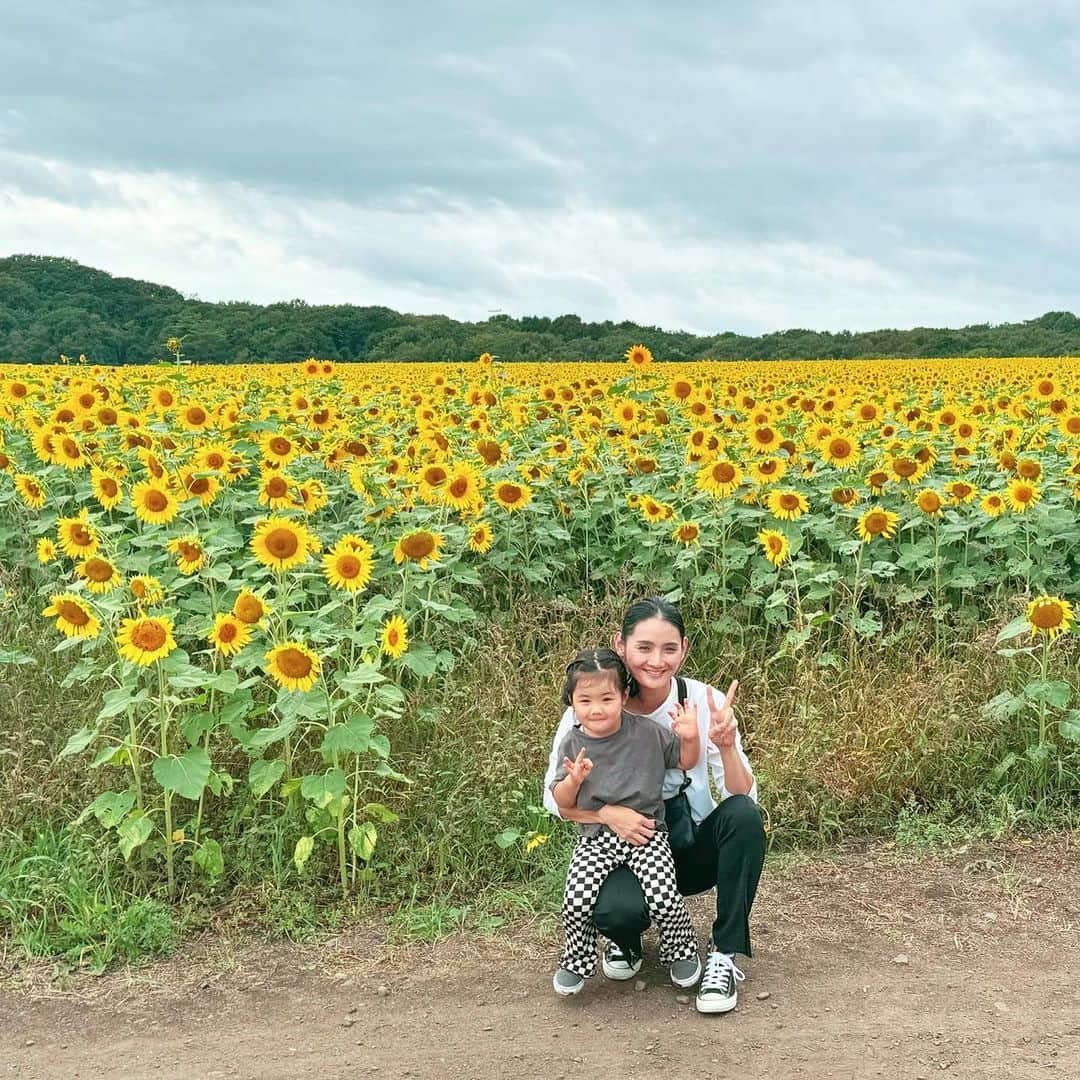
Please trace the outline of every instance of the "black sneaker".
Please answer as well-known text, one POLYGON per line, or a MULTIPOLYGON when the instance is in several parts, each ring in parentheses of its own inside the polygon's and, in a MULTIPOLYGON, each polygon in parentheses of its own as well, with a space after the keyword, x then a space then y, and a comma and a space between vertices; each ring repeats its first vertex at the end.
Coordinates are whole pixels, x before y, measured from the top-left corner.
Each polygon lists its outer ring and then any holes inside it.
POLYGON ((712 950, 708 955, 703 976, 699 985, 696 1000, 696 1011, 708 1014, 723 1013, 734 1009, 737 1003, 737 983, 745 980, 745 974, 735 965, 732 955, 712 950))
POLYGON ((615 981, 625 981, 633 978, 640 972, 643 961, 642 956, 633 952, 625 953, 613 942, 608 942, 603 952, 602 959, 602 970, 605 977, 615 981))

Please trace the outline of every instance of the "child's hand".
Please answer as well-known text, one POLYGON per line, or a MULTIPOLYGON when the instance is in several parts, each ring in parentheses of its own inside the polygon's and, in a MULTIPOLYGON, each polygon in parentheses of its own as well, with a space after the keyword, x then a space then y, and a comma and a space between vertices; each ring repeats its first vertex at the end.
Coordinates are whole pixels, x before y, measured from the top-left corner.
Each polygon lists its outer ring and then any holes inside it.
POLYGON ((671 726, 673 732, 683 740, 697 739, 699 734, 697 705, 684 702, 677 704, 676 708, 669 712, 672 721, 671 726))
POLYGON ((572 762, 568 757, 564 757, 563 765, 569 778, 579 786, 591 772, 593 767, 593 762, 584 755, 583 747, 572 762))

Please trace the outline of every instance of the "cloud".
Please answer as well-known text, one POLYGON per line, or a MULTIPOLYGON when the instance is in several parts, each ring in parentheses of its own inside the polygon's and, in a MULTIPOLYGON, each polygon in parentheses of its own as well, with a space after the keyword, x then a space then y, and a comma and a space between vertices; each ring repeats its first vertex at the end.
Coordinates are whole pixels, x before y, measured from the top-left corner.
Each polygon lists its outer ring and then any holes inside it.
POLYGON ((877 3, 592 4, 367 5, 251 3, 173 5, 84 0, 57 12, 42 5, 10 16, 0 47, 0 244, 7 250, 67 253, 115 272, 133 273, 209 297, 347 299, 476 318, 490 310, 621 318, 708 331, 1003 321, 1075 305, 1080 269, 1070 256, 1080 238, 1080 94, 1071 75, 1080 56, 1080 16, 1063 1, 1028 7, 963 0, 918 11, 877 3))

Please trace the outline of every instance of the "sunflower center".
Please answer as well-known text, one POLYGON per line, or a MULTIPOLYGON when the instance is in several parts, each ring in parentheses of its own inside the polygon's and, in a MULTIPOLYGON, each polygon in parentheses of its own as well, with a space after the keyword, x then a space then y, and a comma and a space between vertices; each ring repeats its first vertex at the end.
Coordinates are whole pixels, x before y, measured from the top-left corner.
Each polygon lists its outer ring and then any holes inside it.
POLYGON ((735 469, 729 462, 720 462, 715 465, 713 469, 713 478, 719 483, 724 484, 731 483, 735 476, 735 469))
POLYGON ((1017 485, 1013 493, 1013 497, 1017 502, 1024 503, 1031 501, 1033 497, 1034 493, 1033 489, 1026 485, 1017 485))
POLYGON ((1051 600, 1042 602, 1036 605, 1031 618, 1032 623, 1040 629, 1052 629, 1062 625, 1064 614, 1060 604, 1056 601, 1051 600))
POLYGON ((188 491, 192 494, 198 496, 206 494, 209 489, 209 482, 208 478, 197 478, 190 481, 188 485, 188 491))
POLYGON ((874 511, 869 514, 865 520, 864 526, 867 532, 874 535, 884 532, 888 524, 888 519, 883 511, 874 511))
POLYGON ((75 626, 84 626, 90 621, 90 615, 81 605, 69 600, 61 600, 56 605, 58 614, 69 623, 75 626))
POLYGON ((912 476, 916 472, 918 467, 916 461, 909 459, 901 458, 894 461, 894 470, 899 477, 906 478, 912 476))
POLYGON ((263 615, 263 607, 258 598, 250 596, 238 598, 233 611, 241 621, 250 624, 258 622, 263 615))
POLYGON ((230 643, 236 639, 238 632, 236 625, 230 622, 223 622, 218 630, 218 639, 224 643, 230 643))
POLYGON ((275 455, 284 456, 290 452, 291 448, 291 444, 289 440, 282 436, 274 436, 269 442, 269 448, 275 455))
POLYGON ((87 579, 96 582, 104 582, 110 580, 113 575, 113 567, 105 560, 96 557, 88 560, 84 566, 83 571, 87 579))
POLYGON ((836 438, 831 441, 829 445, 830 454, 835 458, 845 458, 851 455, 852 451, 852 446, 846 439, 836 438))
POLYGON ((291 557, 298 551, 300 544, 300 538, 293 530, 286 528, 276 528, 267 534, 265 541, 266 548, 275 558, 284 559, 291 557))
POLYGON ((147 510, 154 512, 162 512, 168 507, 168 498, 164 493, 156 489, 150 489, 144 497, 144 504, 147 510))
POLYGON ((99 482, 101 491, 108 497, 114 497, 118 492, 118 486, 115 480, 109 477, 102 477, 99 482))
POLYGON ((203 552, 200 546, 188 542, 180 541, 177 546, 179 552, 184 560, 188 562, 198 562, 203 556, 203 552))
POLYGON ((187 418, 190 423, 198 425, 204 423, 207 417, 205 410, 198 406, 193 406, 187 410, 187 418))
POLYGON ((779 506, 786 511, 792 511, 798 509, 799 505, 799 500, 797 495, 790 493, 782 493, 779 498, 779 506))
POLYGON ((502 501, 511 504, 515 503, 521 500, 522 496, 522 489, 517 485, 509 483, 505 483, 501 485, 499 490, 502 501))
POLYGON ((287 492, 287 483, 281 476, 272 476, 268 482, 266 489, 269 496, 275 498, 279 498, 284 497, 287 492))
POLYGON ((360 560, 354 555, 350 554, 346 554, 338 557, 336 561, 336 569, 339 576, 346 579, 354 579, 360 574, 361 568, 360 560))
POLYGON ((402 543, 402 549, 409 558, 417 560, 430 556, 435 548, 435 540, 431 533, 421 531, 406 537, 402 543))
POLYGON ((777 535, 772 535, 767 538, 767 542, 770 552, 774 554, 779 554, 783 548, 783 539, 777 535))
POLYGON ((131 638, 133 644, 141 651, 149 653, 159 649, 166 643, 167 635, 165 628, 159 622, 151 620, 143 620, 136 624, 132 631, 131 638))
POLYGON ((458 477, 450 485, 448 490, 453 497, 460 498, 467 494, 469 487, 469 482, 467 477, 458 477))
POLYGON ((76 524, 71 529, 69 537, 72 544, 79 547, 90 547, 93 543, 93 539, 89 531, 84 525, 76 524))
POLYGON ((308 677, 312 670, 312 662, 310 657, 298 649, 291 647, 286 647, 277 656, 277 665, 280 671, 287 677, 293 679, 302 679, 308 677))

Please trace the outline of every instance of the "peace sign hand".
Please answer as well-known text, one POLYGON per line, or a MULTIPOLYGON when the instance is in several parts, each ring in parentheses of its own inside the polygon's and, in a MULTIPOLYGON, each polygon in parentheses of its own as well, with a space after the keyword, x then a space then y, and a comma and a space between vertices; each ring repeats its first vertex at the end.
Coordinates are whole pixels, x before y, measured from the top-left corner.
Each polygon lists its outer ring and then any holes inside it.
POLYGON ((568 777, 579 787, 592 770, 593 766, 592 760, 585 756, 583 747, 573 761, 568 757, 564 757, 563 765, 568 777))
POLYGON ((710 741, 719 749, 734 746, 737 729, 732 703, 738 686, 738 680, 733 680, 723 698, 717 703, 712 687, 708 687, 707 694, 709 709, 709 726, 708 733, 710 741))

